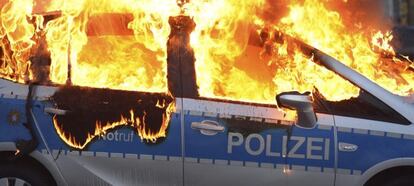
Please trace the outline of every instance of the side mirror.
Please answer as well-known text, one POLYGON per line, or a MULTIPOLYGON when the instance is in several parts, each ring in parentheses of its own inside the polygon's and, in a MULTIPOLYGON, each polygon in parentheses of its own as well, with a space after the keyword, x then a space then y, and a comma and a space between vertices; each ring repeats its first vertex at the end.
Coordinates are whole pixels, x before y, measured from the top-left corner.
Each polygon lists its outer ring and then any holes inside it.
POLYGON ((312 97, 308 94, 307 93, 303 94, 301 94, 298 92, 286 92, 280 94, 276 96, 276 99, 278 106, 294 110, 296 110, 297 114, 297 125, 304 128, 313 128, 316 124, 317 120, 316 115, 313 109, 312 103, 313 103, 312 97))

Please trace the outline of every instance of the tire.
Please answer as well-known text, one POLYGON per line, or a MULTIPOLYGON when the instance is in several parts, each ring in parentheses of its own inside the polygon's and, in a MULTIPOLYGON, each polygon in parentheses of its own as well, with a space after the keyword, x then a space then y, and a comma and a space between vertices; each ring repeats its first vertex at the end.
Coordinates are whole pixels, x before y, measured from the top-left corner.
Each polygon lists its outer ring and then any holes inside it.
POLYGON ((27 161, 8 161, 0 160, 0 186, 5 185, 14 185, 33 186, 51 186, 56 185, 49 175, 45 170, 41 168, 37 165, 27 161))
POLYGON ((410 175, 403 175, 392 179, 387 180, 381 185, 384 186, 414 186, 414 177, 410 175))

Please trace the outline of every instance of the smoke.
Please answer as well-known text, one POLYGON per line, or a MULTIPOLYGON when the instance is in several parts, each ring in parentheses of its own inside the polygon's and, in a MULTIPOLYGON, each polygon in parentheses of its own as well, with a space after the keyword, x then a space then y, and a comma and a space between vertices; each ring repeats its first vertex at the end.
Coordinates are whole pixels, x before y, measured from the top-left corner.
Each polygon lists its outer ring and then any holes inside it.
POLYGON ((392 20, 386 16, 386 9, 385 5, 383 1, 375 0, 347 0, 337 1, 332 0, 327 3, 327 7, 340 13, 341 17, 343 17, 344 22, 346 25, 351 27, 356 25, 364 27, 370 29, 389 29, 392 25, 392 20))

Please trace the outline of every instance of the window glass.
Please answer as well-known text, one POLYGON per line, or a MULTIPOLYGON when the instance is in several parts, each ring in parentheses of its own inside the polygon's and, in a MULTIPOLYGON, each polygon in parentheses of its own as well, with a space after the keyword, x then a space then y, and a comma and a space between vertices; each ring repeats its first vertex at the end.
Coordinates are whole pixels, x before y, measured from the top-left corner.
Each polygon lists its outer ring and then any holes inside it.
POLYGON ((356 117, 358 118, 374 120, 389 122, 407 125, 411 123, 409 121, 383 102, 369 93, 361 89, 358 96, 348 99, 340 101, 329 101, 315 88, 313 94, 314 100, 314 108, 316 112, 323 113, 332 114, 342 116, 356 117))

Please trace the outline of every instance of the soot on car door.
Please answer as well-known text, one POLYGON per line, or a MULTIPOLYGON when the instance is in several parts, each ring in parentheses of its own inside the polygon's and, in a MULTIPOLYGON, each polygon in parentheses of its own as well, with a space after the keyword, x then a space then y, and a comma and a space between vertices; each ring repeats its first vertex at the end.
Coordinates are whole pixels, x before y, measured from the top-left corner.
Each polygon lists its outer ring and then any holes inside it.
POLYGON ((182 178, 181 172, 182 168, 180 134, 180 116, 173 111, 174 98, 160 93, 144 93, 68 86, 59 88, 52 97, 50 102, 44 102, 43 108, 39 108, 34 111, 37 119, 44 127, 49 126, 43 131, 49 146, 64 176, 70 184, 81 185, 95 183, 118 185, 157 184, 165 184, 170 183, 181 184, 182 178))

